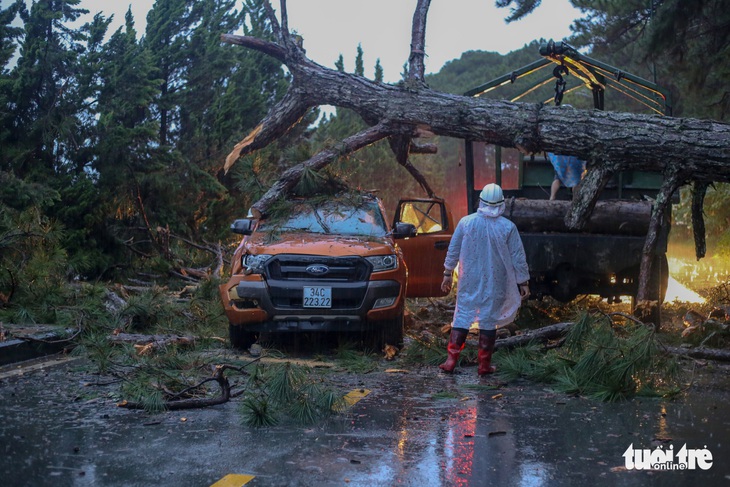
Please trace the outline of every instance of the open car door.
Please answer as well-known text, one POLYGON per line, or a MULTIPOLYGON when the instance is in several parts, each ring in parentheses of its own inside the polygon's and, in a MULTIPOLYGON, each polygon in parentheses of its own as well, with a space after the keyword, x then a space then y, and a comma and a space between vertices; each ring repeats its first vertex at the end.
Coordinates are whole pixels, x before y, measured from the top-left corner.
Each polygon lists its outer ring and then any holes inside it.
POLYGON ((400 200, 396 209, 393 225, 400 222, 412 224, 416 227, 416 235, 412 237, 398 240, 398 244, 403 251, 408 271, 407 297, 437 297, 447 295, 440 288, 443 277, 444 262, 454 227, 453 218, 444 201, 438 198, 408 199, 400 200))

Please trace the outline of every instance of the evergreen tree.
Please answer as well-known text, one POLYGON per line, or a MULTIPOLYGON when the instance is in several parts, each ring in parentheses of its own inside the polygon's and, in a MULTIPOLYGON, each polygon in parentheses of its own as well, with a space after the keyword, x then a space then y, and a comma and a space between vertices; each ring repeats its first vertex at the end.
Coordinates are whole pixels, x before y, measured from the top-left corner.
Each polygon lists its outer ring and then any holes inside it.
MULTIPOLYGON (((24 0, 17 0, 5 10, 0 9, 0 108, 0 142, 0 146, 5 148, 2 152, 9 151, 12 138, 11 129, 13 122, 12 114, 8 111, 13 99, 13 78, 11 72, 8 68, 9 63, 16 53, 18 40, 23 34, 23 28, 11 25, 25 9, 24 0)), ((0 171, 9 169, 7 155, 0 155, 0 171)))
MULTIPOLYGON (((180 138, 177 147, 187 169, 185 177, 178 177, 180 186, 186 194, 196 194, 198 203, 185 215, 188 232, 212 231, 221 220, 227 222, 235 204, 226 188, 216 178, 225 157, 233 144, 238 141, 242 132, 252 129, 267 112, 269 104, 280 97, 287 85, 286 78, 280 64, 263 55, 247 50, 236 49, 221 43, 220 33, 240 30, 264 38, 272 36, 262 1, 248 1, 240 12, 235 10, 236 0, 216 0, 205 4, 200 13, 200 22, 193 31, 189 43, 188 59, 180 101, 180 138)), ((232 185, 228 190, 236 189, 232 185)))
POLYGON ((374 72, 374 80, 381 83, 383 82, 384 72, 379 58, 378 58, 375 65, 374 72))
POLYGON ((199 19, 201 9, 194 0, 156 0, 147 17, 146 33, 143 43, 150 53, 157 68, 160 81, 160 90, 154 105, 154 114, 159 124, 159 141, 162 146, 173 145, 177 138, 176 129, 179 125, 179 99, 184 86, 184 80, 189 48, 190 36, 199 19))
POLYGON ((356 57, 355 62, 355 69, 354 74, 360 76, 364 76, 364 67, 363 54, 363 50, 360 44, 358 44, 356 57))
POLYGON ((654 81, 672 92, 674 116, 709 118, 724 120, 730 115, 730 91, 726 90, 729 72, 730 38, 727 26, 730 21, 730 12, 727 2, 708 0, 693 1, 669 0, 647 2, 642 0, 614 0, 603 2, 593 2, 585 0, 573 0, 574 5, 585 13, 585 17, 576 21, 574 28, 576 35, 574 41, 577 45, 590 47, 594 56, 608 59, 634 73, 654 81))
POLYGON ((150 108, 155 97, 159 92, 159 81, 150 53, 138 41, 131 10, 125 15, 125 24, 112 35, 105 46, 102 65, 98 75, 101 87, 97 104, 98 122, 93 140, 94 158, 91 166, 94 185, 101 197, 87 208, 85 229, 90 233, 86 236, 103 249, 107 259, 118 258, 118 246, 115 242, 115 234, 127 241, 136 234, 127 232, 124 227, 137 228, 145 225, 141 205, 145 200, 146 193, 157 190, 158 182, 164 180, 164 166, 161 162, 165 157, 165 152, 158 145, 158 123, 151 117, 150 108))
POLYGON ((75 21, 88 11, 76 8, 81 0, 41 0, 34 2, 29 13, 23 9, 21 13, 24 23, 23 36, 18 63, 11 76, 12 84, 9 90, 7 107, 13 122, 4 124, 2 166, 5 170, 12 170, 21 178, 31 176, 42 181, 65 169, 78 142, 75 136, 79 107, 76 88, 78 68, 78 54, 84 51, 85 33, 70 28, 66 24, 75 21))
POLYGON ((25 8, 24 0, 17 0, 5 10, 0 9, 0 68, 0 73, 4 76, 8 74, 7 65, 13 57, 17 49, 17 39, 22 36, 23 29, 12 25, 12 23, 25 8))

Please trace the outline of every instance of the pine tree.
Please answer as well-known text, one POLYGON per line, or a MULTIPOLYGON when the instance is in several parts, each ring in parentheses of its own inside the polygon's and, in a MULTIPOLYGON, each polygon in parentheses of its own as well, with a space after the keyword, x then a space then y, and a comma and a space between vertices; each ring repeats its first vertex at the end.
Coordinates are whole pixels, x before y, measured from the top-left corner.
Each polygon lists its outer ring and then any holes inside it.
POLYGON ((0 9, 0 65, 2 68, 0 73, 4 76, 7 75, 7 65, 14 56, 17 49, 17 39, 22 36, 23 29, 11 24, 25 8, 25 3, 21 0, 17 0, 5 10, 0 9))
POLYGON ((40 180, 44 180, 65 168, 78 141, 75 137, 78 108, 75 93, 78 69, 78 52, 84 52, 85 33, 71 28, 65 24, 75 21, 88 11, 76 8, 81 0, 41 0, 33 3, 30 12, 22 10, 24 25, 20 56, 12 75, 12 86, 9 91, 9 113, 12 118, 12 124, 6 124, 3 144, 6 148, 3 165, 21 177, 32 175, 40 180))
POLYGON ((192 0, 156 0, 147 17, 146 33, 143 43, 152 57, 157 68, 160 81, 160 89, 154 105, 154 112, 159 124, 159 141, 162 146, 173 145, 177 138, 175 129, 179 124, 179 98, 184 86, 184 74, 188 55, 190 34, 199 20, 200 8, 196 8, 196 2, 192 0))
POLYGON ((23 28, 11 25, 25 9, 25 3, 21 0, 17 0, 6 9, 0 11, 0 107, 4 107, 0 111, 0 146, 5 148, 0 155, 0 171, 9 169, 8 154, 13 135, 11 129, 13 122, 13 115, 6 109, 12 105, 13 98, 13 76, 7 66, 15 55, 18 47, 18 40, 23 34, 23 28))

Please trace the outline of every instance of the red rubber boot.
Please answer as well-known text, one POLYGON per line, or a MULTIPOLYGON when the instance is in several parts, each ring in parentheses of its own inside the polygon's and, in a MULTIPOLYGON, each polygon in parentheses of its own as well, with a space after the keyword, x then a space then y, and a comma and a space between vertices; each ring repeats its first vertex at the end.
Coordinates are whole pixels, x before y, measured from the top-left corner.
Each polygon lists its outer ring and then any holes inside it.
POLYGON ((478 361, 478 375, 481 376, 494 373, 497 368, 491 365, 491 360, 496 340, 496 330, 480 330, 479 340, 478 361))
POLYGON ((452 328, 448 345, 447 344, 448 358, 443 364, 439 365, 439 368, 445 372, 452 373, 458 362, 459 356, 464 347, 468 332, 466 329, 452 328))

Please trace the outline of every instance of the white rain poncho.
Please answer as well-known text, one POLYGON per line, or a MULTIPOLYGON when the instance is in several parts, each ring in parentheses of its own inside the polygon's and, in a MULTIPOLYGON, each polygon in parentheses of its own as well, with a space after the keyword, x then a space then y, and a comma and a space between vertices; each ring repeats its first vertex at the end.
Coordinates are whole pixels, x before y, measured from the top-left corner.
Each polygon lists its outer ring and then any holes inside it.
POLYGON ((511 221, 501 216, 505 208, 504 203, 495 207, 486 206, 482 202, 477 212, 460 219, 450 243, 444 266, 446 270, 453 270, 458 262, 459 274, 456 307, 452 327, 457 328, 468 329, 472 323, 478 322, 479 329, 488 330, 511 323, 514 319, 521 303, 518 283, 529 281, 529 271, 522 242, 516 227, 511 221))

